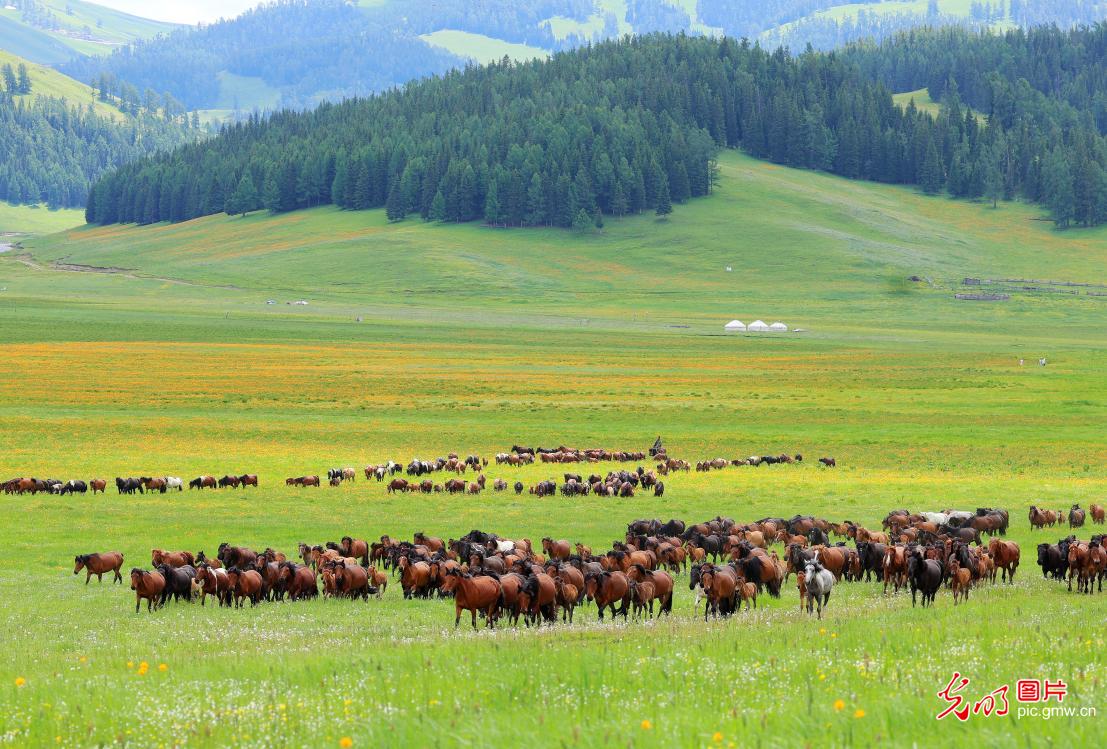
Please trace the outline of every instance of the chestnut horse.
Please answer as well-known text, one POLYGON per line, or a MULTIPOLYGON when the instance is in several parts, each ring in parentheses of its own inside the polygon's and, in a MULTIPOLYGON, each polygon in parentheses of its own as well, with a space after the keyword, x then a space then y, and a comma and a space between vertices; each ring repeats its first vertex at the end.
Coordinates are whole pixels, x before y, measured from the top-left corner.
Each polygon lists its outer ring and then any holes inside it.
POLYGON ((165 579, 158 571, 148 571, 135 567, 131 571, 131 589, 136 592, 136 614, 140 609, 140 603, 145 598, 148 603, 148 612, 161 606, 162 593, 165 587, 165 579))
POLYGON ((455 593, 455 629, 459 626, 462 610, 471 612, 472 629, 477 630, 476 620, 478 611, 484 614, 490 628, 494 629, 495 620, 504 601, 503 591, 500 582, 495 578, 487 576, 472 577, 458 569, 452 569, 447 573, 446 590, 455 593))
POLYGON ((1105 516, 1104 507, 1099 504, 1091 504, 1089 510, 1093 523, 1098 524, 1105 524, 1105 516))
POLYGON ((86 586, 93 574, 97 575, 98 579, 102 584, 102 575, 108 572, 114 572, 113 582, 122 582, 122 577, 120 571, 124 558, 121 552, 108 552, 79 555, 75 556, 75 564, 74 575, 78 574, 82 568, 86 570, 86 586))
POLYGON ((990 556, 994 559, 995 566, 1003 572, 1001 580, 1012 583, 1020 558, 1020 549, 1016 543, 993 538, 988 547, 990 556))
POLYGON ((606 571, 602 573, 591 573, 586 576, 585 583, 587 598, 595 602, 598 610, 599 620, 603 621, 604 608, 610 608, 612 618, 621 613, 626 620, 629 604, 629 583, 625 575, 621 572, 606 571), (616 603, 621 603, 621 608, 617 610, 616 603))

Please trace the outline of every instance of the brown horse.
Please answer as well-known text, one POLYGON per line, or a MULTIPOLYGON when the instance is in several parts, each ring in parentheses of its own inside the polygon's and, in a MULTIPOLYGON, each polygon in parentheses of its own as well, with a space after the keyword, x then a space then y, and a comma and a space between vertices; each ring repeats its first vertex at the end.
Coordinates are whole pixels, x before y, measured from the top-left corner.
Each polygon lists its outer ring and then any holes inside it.
POLYGON ((717 567, 712 564, 705 564, 700 569, 700 582, 707 599, 705 606, 705 623, 710 613, 716 617, 721 615, 725 617, 731 614, 735 609, 738 574, 734 569, 728 565, 717 567))
POLYGON ((828 547, 822 546, 815 549, 816 557, 823 566, 834 575, 836 581, 840 581, 843 575, 848 569, 849 556, 848 551, 845 547, 840 547, 836 546, 828 547))
POLYGON ((89 487, 94 495, 98 490, 102 495, 105 491, 107 483, 105 479, 91 479, 89 482, 89 487))
POLYGON ((500 582, 504 597, 500 610, 507 611, 513 625, 517 625, 521 609, 519 594, 527 582, 523 575, 516 573, 508 573, 499 577, 500 582))
POLYGON ((194 555, 188 551, 169 552, 158 549, 152 549, 151 554, 152 565, 156 567, 162 564, 167 564, 172 567, 177 568, 187 565, 194 566, 195 562, 194 555))
POLYGON ((894 587, 895 594, 907 584, 908 566, 906 548, 902 546, 888 546, 885 551, 883 566, 883 580, 884 586, 883 593, 887 594, 890 582, 894 587))
POLYGON ((656 589, 652 582, 646 581, 639 582, 631 581, 630 586, 630 598, 633 605, 633 615, 636 618, 647 613, 649 618, 653 617, 654 602, 656 599, 656 589))
MULTIPOLYGON (((650 570, 639 564, 635 564, 627 572, 627 579, 637 583, 646 581, 654 587, 655 599, 659 601, 659 615, 663 613, 671 614, 674 585, 673 578, 665 571, 650 570)), ((652 604, 650 611, 652 617, 652 604)))
POLYGON ((603 621, 604 608, 610 608, 612 618, 621 613, 626 620, 629 604, 629 582, 624 574, 618 571, 606 571, 602 573, 592 573, 586 576, 585 588, 588 599, 595 602, 598 610, 599 620, 603 621), (616 610, 616 603, 621 603, 621 608, 616 610))
POLYGON ((360 559, 363 565, 369 566, 369 545, 367 541, 353 538, 350 536, 343 536, 338 545, 339 551, 345 556, 352 557, 360 559))
POLYGON ((737 609, 741 610, 741 603, 745 601, 747 610, 757 607, 757 588, 755 584, 747 581, 740 575, 737 580, 736 592, 738 597, 737 609))
POLYGON ((990 556, 994 559, 996 568, 1002 570, 1002 580, 1012 584, 1020 559, 1020 549, 1016 543, 993 538, 988 547, 990 556))
POLYGON ((120 570, 124 559, 122 552, 113 552, 76 555, 75 562, 74 575, 78 574, 82 568, 86 570, 86 586, 93 574, 97 575, 98 579, 102 584, 102 575, 109 572, 114 572, 113 582, 123 582, 120 570))
POLYGON ((443 538, 426 536, 423 532, 418 532, 413 535, 414 544, 419 545, 426 546, 430 551, 434 552, 443 550, 445 546, 443 538))
POLYGON ((1092 503, 1088 509, 1094 524, 1105 524, 1105 514, 1103 505, 1092 503))
POLYGON ((1085 522, 1086 514, 1084 510, 1079 508, 1079 505, 1074 504, 1070 510, 1068 516, 1068 520, 1070 528, 1075 528, 1082 527, 1085 522))
POLYGON ((292 562, 285 562, 281 564, 282 571, 281 581, 290 600, 294 601, 306 598, 315 598, 318 594, 318 584, 315 572, 308 565, 298 565, 292 562))
POLYGON ((161 606, 162 593, 165 587, 165 579, 159 572, 155 571, 150 572, 139 568, 132 568, 131 573, 131 589, 136 592, 136 614, 140 609, 140 603, 144 598, 148 601, 148 612, 161 606))
POLYGON ((542 551, 552 559, 564 560, 568 559, 571 554, 571 544, 566 540, 554 540, 548 537, 543 537, 542 542, 542 551))
POLYGON ((202 562, 196 569, 195 581, 201 585, 200 597, 202 606, 206 605, 206 598, 209 594, 215 597, 219 605, 231 606, 229 581, 225 570, 217 568, 202 562))
POLYGON ((539 569, 535 569, 526 578, 518 593, 518 604, 527 624, 534 623, 540 625, 543 620, 551 624, 556 623, 556 609, 557 601, 556 584, 554 579, 539 569))
POLYGON ((486 617, 489 627, 494 629, 495 621, 503 600, 503 592, 500 582, 495 578, 484 576, 474 577, 457 569, 452 569, 447 575, 446 588, 448 592, 453 592, 455 600, 455 628, 459 626, 462 611, 470 611, 473 630, 477 629, 476 619, 478 611, 486 617))
POLYGON ((949 570, 952 592, 955 605, 957 605, 959 598, 967 600, 972 581, 972 571, 967 568, 962 568, 958 560, 954 558, 950 561, 949 570))
POLYGON ((256 474, 245 474, 238 477, 239 485, 244 489, 248 486, 258 487, 258 478, 256 474))
POLYGON ((231 567, 226 572, 228 579, 228 586, 234 598, 234 604, 236 608, 241 608, 243 599, 249 598, 253 606, 256 606, 260 599, 263 583, 262 575, 257 571, 250 569, 244 570, 237 567, 231 567))
POLYGON ((370 565, 367 570, 370 585, 376 589, 376 593, 378 600, 382 599, 389 581, 388 575, 383 571, 375 569, 377 567, 370 565))
POLYGON ((430 565, 426 562, 420 561, 412 563, 408 557, 404 556, 399 559, 398 567, 401 572, 401 585, 405 600, 414 596, 425 597, 429 593, 432 583, 430 565))
POLYGON ((367 601, 369 596, 369 589, 368 574, 366 569, 357 564, 355 559, 354 565, 348 565, 342 560, 333 564, 336 591, 350 598, 355 599, 359 597, 367 601))
POLYGON ((1032 529, 1039 528, 1051 527, 1057 523, 1059 514, 1052 510, 1042 510, 1033 505, 1029 508, 1029 520, 1032 529))

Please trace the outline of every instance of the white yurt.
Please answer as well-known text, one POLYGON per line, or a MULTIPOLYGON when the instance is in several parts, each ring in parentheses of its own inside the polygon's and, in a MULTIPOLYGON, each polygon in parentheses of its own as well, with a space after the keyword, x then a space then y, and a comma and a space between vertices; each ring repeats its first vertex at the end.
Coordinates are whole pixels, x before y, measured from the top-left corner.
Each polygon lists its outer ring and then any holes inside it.
POLYGON ((760 320, 756 320, 747 326, 747 330, 753 332, 762 332, 769 331, 770 327, 764 321, 760 320))
POLYGON ((778 321, 770 325, 770 330, 777 332, 788 332, 788 327, 783 323, 778 321))
POLYGON ((726 332, 743 332, 747 330, 746 325, 739 320, 733 320, 726 324, 724 328, 726 332))

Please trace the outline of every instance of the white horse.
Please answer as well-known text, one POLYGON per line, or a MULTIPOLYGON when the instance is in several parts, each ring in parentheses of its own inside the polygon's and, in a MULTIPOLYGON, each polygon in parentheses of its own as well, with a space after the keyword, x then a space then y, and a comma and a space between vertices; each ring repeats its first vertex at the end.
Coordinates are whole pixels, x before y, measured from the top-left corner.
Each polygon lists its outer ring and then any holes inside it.
POLYGON ((179 491, 183 491, 183 483, 181 478, 177 477, 166 476, 165 478, 167 490, 176 489, 179 491))
POLYGON ((950 522, 956 525, 965 523, 974 517, 974 513, 966 511, 947 510, 946 513, 950 520, 950 522))
POLYGON ((921 512, 920 514, 928 521, 940 526, 948 523, 950 516, 948 513, 932 512, 921 512))
POLYGON ((821 621, 822 610, 828 603, 831 591, 834 584, 834 575, 828 571, 818 561, 812 560, 805 565, 805 582, 807 593, 807 608, 809 614, 813 612, 813 608, 817 605, 818 617, 821 621))

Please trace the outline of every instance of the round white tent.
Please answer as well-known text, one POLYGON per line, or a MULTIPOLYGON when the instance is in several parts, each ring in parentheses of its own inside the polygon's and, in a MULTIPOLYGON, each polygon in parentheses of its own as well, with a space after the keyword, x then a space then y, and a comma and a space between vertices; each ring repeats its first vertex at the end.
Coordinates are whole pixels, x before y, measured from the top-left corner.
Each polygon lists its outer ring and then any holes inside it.
POLYGON ((748 331, 760 332, 769 331, 770 327, 762 320, 756 320, 747 326, 748 331))
POLYGON ((724 328, 726 332, 742 332, 747 330, 746 325, 739 320, 733 320, 726 324, 724 328))
POLYGON ((788 332, 788 326, 781 322, 774 322, 770 327, 771 331, 782 332, 788 332))

